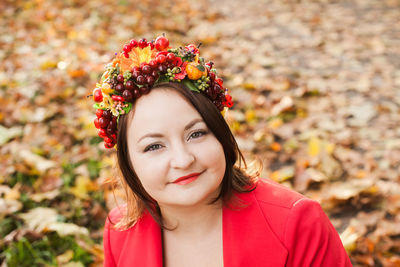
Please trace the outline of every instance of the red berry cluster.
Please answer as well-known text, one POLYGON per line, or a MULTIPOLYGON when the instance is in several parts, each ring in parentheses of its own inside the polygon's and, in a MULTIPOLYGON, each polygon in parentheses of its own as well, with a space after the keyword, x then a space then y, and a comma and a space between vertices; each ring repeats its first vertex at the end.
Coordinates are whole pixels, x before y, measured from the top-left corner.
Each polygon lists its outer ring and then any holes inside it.
POLYGON ((132 39, 129 43, 124 45, 123 50, 124 55, 127 59, 129 56, 129 52, 134 48, 138 47, 142 49, 148 46, 150 46, 150 47, 152 51, 155 47, 158 51, 162 51, 169 47, 169 41, 166 37, 162 36, 160 36, 154 41, 149 42, 144 38, 143 38, 138 41, 132 39))
POLYGON ((163 54, 158 55, 155 59, 153 59, 148 63, 143 63, 138 67, 134 67, 131 71, 129 76, 125 77, 121 74, 115 75, 111 83, 111 88, 115 89, 118 94, 122 96, 122 101, 133 102, 142 95, 148 93, 150 89, 155 83, 159 77, 167 72, 168 68, 172 68, 175 66, 175 62, 177 58, 173 53, 169 53, 165 55, 163 54))
POLYGON ((106 149, 107 148, 112 148, 116 144, 117 132, 117 117, 113 116, 110 110, 105 110, 97 109, 96 113, 96 117, 94 121, 95 127, 100 130, 99 131, 98 135, 104 139, 106 149))
POLYGON ((150 88, 152 87, 159 77, 157 66, 155 66, 153 60, 147 64, 148 63, 143 63, 138 67, 134 67, 132 70, 132 79, 136 84, 141 86, 139 92, 139 94, 135 94, 135 98, 139 97, 141 94, 145 94, 148 93, 150 88))
POLYGON ((159 52, 154 60, 150 61, 150 65, 153 62, 160 74, 161 75, 166 73, 168 69, 171 69, 175 67, 175 66, 179 66, 182 62, 181 58, 176 56, 174 53, 170 52, 162 51, 164 52, 159 52))
POLYGON ((110 86, 114 89, 122 96, 123 100, 131 102, 133 99, 135 92, 135 91, 139 90, 139 89, 133 81, 129 80, 125 83, 125 79, 123 75, 119 74, 114 78, 114 82, 110 86))
POLYGON ((227 106, 227 101, 225 93, 225 89, 223 85, 223 81, 221 78, 217 78, 215 73, 211 70, 213 65, 213 62, 209 62, 205 64, 209 71, 208 72, 209 81, 207 83, 209 86, 205 89, 204 93, 208 96, 208 98, 212 100, 213 103, 221 112, 224 108, 224 106, 230 107, 234 104, 231 100, 231 106, 227 106))

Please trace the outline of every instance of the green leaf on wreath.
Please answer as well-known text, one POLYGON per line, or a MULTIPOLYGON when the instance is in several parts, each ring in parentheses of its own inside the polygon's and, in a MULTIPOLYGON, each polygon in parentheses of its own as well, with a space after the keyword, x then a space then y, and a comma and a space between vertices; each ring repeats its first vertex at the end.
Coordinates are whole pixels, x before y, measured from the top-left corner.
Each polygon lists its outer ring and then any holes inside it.
POLYGON ((198 69, 198 70, 203 72, 204 70, 205 72, 205 69, 203 65, 200 64, 195 67, 198 69))
POLYGON ((110 71, 105 71, 102 76, 100 82, 101 83, 103 83, 105 79, 106 74, 110 71))
POLYGON ((161 75, 157 81, 157 83, 169 82, 169 78, 165 75, 162 75, 162 77, 161 75))
POLYGON ((127 107, 124 107, 123 109, 125 113, 126 114, 130 111, 132 107, 132 103, 129 102, 127 107))
POLYGON ((182 80, 183 84, 186 86, 192 91, 200 93, 200 91, 190 80, 184 79, 186 80, 182 80))
POLYGON ((93 106, 93 108, 98 109, 106 110, 104 109, 106 108, 100 107, 100 104, 99 103, 95 103, 93 106))

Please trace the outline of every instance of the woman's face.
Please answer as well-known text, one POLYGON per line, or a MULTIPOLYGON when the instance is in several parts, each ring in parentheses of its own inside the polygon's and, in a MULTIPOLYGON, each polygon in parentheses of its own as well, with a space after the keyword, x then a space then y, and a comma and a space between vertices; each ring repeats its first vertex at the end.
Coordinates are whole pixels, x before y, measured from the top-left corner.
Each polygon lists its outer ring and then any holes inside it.
POLYGON ((183 206, 188 207, 208 203, 218 195, 226 166, 224 152, 222 146, 207 126, 195 108, 176 92, 166 89, 154 90, 138 99, 135 105, 134 113, 129 125, 127 133, 129 153, 133 167, 144 188, 152 198, 156 200, 161 207, 174 206, 183 206))

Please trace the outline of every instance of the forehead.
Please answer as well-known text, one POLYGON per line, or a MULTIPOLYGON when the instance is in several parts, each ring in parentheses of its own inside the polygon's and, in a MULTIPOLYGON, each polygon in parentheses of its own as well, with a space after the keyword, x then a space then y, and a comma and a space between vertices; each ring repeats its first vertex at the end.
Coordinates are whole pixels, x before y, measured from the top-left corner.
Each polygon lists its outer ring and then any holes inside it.
POLYGON ((128 125, 128 130, 138 134, 149 131, 153 131, 162 129, 166 127, 169 128, 187 123, 196 118, 201 118, 201 117, 197 110, 181 95, 179 93, 169 89, 156 89, 138 99, 132 112, 129 127, 128 125))

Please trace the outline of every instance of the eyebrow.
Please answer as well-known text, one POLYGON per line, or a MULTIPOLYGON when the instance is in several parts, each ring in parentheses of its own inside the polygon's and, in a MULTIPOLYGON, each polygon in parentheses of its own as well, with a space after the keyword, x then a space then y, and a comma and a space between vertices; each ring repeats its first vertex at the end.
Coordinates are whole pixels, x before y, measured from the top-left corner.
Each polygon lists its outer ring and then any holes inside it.
MULTIPOLYGON (((137 142, 138 143, 145 138, 156 138, 163 137, 163 135, 159 133, 149 133, 147 134, 146 134, 140 138, 139 139, 137 142)), ((196 118, 190 122, 185 126, 184 131, 185 131, 191 128, 196 124, 200 122, 203 122, 203 119, 201 118, 196 118)))

